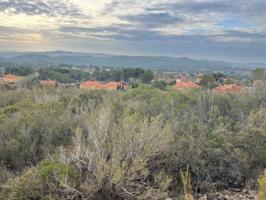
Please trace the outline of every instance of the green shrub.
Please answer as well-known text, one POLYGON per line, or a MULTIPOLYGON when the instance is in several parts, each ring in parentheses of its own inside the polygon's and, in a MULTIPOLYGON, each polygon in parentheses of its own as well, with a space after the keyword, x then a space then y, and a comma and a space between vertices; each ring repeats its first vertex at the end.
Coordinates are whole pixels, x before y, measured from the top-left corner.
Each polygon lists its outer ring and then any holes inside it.
POLYGON ((259 193, 259 200, 265 200, 266 198, 266 169, 264 172, 264 175, 261 176, 259 180, 259 188, 260 186, 259 193))
POLYGON ((0 165, 4 169, 0 174, 0 180, 6 199, 40 198, 45 199, 56 199, 74 197, 78 199, 85 198, 113 199, 140 198, 162 199, 169 195, 169 184, 174 195, 181 191, 180 171, 185 170, 188 165, 191 177, 192 190, 206 192, 224 187, 243 187, 246 182, 252 182, 266 164, 266 137, 265 133, 266 127, 265 121, 266 113, 266 91, 264 87, 251 89, 242 94, 233 94, 217 95, 209 91, 191 91, 180 95, 170 87, 163 91, 147 85, 143 85, 136 89, 131 89, 125 92, 89 91, 76 88, 20 88, 14 91, 0 90, 0 165))
POLYGON ((31 199, 40 199, 44 196, 43 193, 43 186, 40 178, 37 173, 35 168, 29 170, 22 175, 16 178, 12 179, 11 179, 4 185, 3 186, 2 192, 0 192, 0 196, 1 196, 5 199, 11 200, 14 199, 26 200, 31 199))

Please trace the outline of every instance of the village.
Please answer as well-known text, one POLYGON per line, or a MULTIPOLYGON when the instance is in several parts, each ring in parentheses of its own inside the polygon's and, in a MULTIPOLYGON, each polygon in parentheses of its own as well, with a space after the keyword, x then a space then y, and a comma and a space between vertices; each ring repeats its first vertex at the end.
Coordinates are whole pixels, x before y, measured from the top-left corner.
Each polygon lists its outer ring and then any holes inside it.
MULTIPOLYGON (((208 89, 212 89, 216 93, 221 93, 219 94, 228 93, 239 93, 252 88, 253 87, 264 83, 264 80, 255 80, 250 84, 248 85, 242 82, 235 80, 232 78, 228 78, 223 75, 217 79, 215 81, 212 76, 208 74, 203 74, 201 73, 196 76, 192 77, 188 74, 177 74, 169 76, 163 74, 157 75, 155 71, 153 78, 145 84, 156 87, 156 85, 160 84, 164 86, 157 87, 161 89, 171 88, 183 92, 190 90, 208 89), (176 80, 173 82, 174 78, 176 80)), ((129 82, 123 81, 99 81, 95 79, 87 80, 80 83, 77 82, 73 83, 62 83, 56 80, 49 79, 45 80, 39 80, 38 72, 32 75, 26 76, 21 76, 9 73, 4 75, 0 79, 0 86, 13 86, 29 77, 35 77, 37 81, 39 86, 46 87, 79 87, 80 89, 101 90, 111 91, 120 90, 126 90, 130 88, 134 88, 144 83, 137 81, 133 84, 129 82)))

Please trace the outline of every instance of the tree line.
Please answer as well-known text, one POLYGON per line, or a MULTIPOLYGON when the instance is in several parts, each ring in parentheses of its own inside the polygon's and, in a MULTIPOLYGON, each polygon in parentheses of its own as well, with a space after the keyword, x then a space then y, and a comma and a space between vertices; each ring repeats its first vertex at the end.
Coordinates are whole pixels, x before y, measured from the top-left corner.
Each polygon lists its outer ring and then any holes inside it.
POLYGON ((36 68, 27 66, 21 66, 17 67, 15 66, 5 68, 5 74, 9 73, 14 74, 20 76, 27 76, 32 74, 36 71, 39 75, 39 80, 55 80, 62 83, 71 83, 80 82, 88 80, 93 79, 100 81, 123 81, 130 82, 134 83, 139 81, 145 83, 149 83, 154 77, 154 73, 150 70, 143 69, 139 68, 118 68, 108 69, 104 68, 102 69, 98 67, 92 67, 90 72, 87 72, 83 67, 77 68, 73 68, 73 66, 64 66, 57 67, 36 68))

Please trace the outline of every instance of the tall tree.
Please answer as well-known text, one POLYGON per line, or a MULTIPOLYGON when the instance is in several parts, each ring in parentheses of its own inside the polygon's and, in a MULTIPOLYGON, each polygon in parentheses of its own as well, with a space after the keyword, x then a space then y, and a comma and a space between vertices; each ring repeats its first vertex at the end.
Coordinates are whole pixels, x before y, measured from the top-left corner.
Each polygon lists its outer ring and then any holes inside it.
POLYGON ((266 72, 265 68, 256 68, 256 69, 252 71, 252 79, 255 80, 266 80, 266 72))

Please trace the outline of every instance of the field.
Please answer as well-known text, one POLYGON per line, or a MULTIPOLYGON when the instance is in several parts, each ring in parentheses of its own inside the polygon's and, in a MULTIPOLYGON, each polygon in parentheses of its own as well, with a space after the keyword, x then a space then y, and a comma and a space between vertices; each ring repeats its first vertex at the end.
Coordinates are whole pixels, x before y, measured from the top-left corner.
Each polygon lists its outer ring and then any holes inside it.
MULTIPOLYGON (((174 198, 197 199, 201 195, 234 188, 258 191, 258 180, 262 174, 266 165, 266 90, 265 85, 254 86, 240 93, 234 93, 218 94, 209 89, 189 90, 185 92, 179 92, 171 87, 161 90, 152 86, 143 84, 136 88, 131 88, 125 91, 113 91, 80 89, 76 87, 42 87, 36 84, 22 84, 14 88, 3 87, 0 92, 0 196, 4 199, 163 199, 169 197, 174 198)), ((261 188, 265 187, 265 180, 261 177, 261 188)), ((265 198, 261 191, 261 199, 265 198)))

